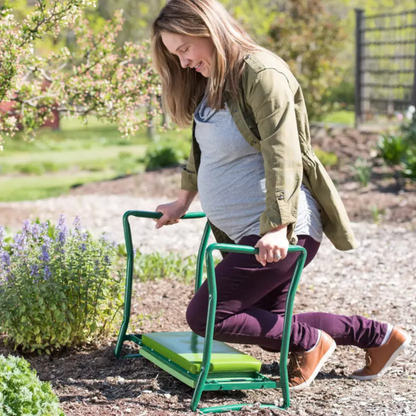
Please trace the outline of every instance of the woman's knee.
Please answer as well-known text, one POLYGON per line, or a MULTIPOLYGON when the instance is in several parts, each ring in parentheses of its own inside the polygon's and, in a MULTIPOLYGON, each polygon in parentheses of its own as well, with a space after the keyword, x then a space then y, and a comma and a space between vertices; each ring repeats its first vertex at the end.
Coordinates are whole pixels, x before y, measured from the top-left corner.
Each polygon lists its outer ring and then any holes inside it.
POLYGON ((205 336, 206 324, 206 320, 207 316, 201 309, 197 309, 193 307, 192 302, 191 302, 187 309, 186 314, 186 319, 189 326, 193 332, 201 336, 205 336))

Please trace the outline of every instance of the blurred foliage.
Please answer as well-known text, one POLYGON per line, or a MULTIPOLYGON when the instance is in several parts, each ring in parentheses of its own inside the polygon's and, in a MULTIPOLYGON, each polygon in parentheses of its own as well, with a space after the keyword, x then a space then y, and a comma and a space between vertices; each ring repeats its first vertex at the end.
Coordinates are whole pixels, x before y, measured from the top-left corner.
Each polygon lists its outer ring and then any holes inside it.
POLYGON ((329 168, 333 166, 336 166, 338 162, 338 158, 336 154, 330 152, 326 152, 318 147, 314 148, 314 152, 324 167, 329 168))
MULTIPOLYGON (((354 103, 354 93, 355 7, 363 8, 367 14, 414 9, 414 0, 314 0, 310 1, 304 0, 219 0, 224 6, 243 26, 258 43, 273 50, 288 61, 303 88, 309 112, 310 119, 317 120, 333 108, 351 108, 354 103)), ((86 15, 94 32, 98 33, 104 29, 116 10, 124 9, 124 24, 116 41, 119 46, 126 41, 139 42, 150 36, 151 24, 167 0, 147 0, 136 2, 129 0, 97 0, 97 7, 87 9, 86 15)), ((46 56, 51 51, 57 51, 66 44, 70 50, 76 47, 74 31, 70 29, 63 29, 57 38, 49 34, 35 43, 35 52, 41 56, 46 56)), ((17 19, 22 20, 32 9, 35 2, 24 0, 7 0, 0 8, 7 6, 11 7, 17 19)))
POLYGON ((37 375, 35 370, 31 369, 29 364, 24 358, 11 355, 6 356, 0 354, 0 372, 1 376, 0 391, 0 403, 1 415, 33 415, 56 416, 65 416, 60 406, 59 400, 53 391, 50 383, 46 381, 41 381, 37 375))
POLYGON ((329 102, 336 108, 353 110, 355 103, 355 87, 354 83, 350 81, 343 80, 338 84, 329 88, 327 93, 325 96, 325 102, 329 102))
POLYGON ((404 184, 403 178, 407 178, 412 181, 416 181, 416 111, 414 107, 410 107, 408 112, 409 114, 409 119, 404 122, 396 133, 389 133, 381 135, 377 146, 379 154, 383 159, 387 165, 393 169, 395 179, 400 189, 404 184))
POLYGON ((115 11, 111 19, 99 29, 85 18, 85 8, 92 7, 96 0, 37 0, 32 11, 19 23, 12 9, 0 15, 0 72, 0 102, 4 102, 6 106, 0 117, 0 150, 3 150, 4 142, 15 135, 17 131, 22 131, 27 138, 34 138, 38 129, 44 125, 46 120, 53 118, 57 113, 61 116, 76 116, 86 123, 88 115, 92 115, 117 125, 119 130, 125 137, 136 134, 141 125, 148 125, 158 114, 159 106, 160 84, 158 76, 153 69, 149 42, 127 42, 117 45, 117 39, 124 26, 122 11, 115 11), (45 40, 48 34, 57 37, 66 28, 75 34, 76 47, 70 49, 63 47, 57 51, 50 51, 47 58, 41 56, 33 44, 37 40, 45 40))
POLYGON ((344 110, 340 109, 340 105, 334 104, 336 111, 329 113, 324 117, 322 121, 325 123, 329 123, 340 124, 352 127, 354 126, 355 116, 355 114, 353 110, 344 110), (338 107, 339 109, 336 108, 338 107))
MULTIPOLYGON (((66 45, 67 35, 68 32, 67 29, 63 29, 61 33, 56 37, 52 33, 47 33, 40 39, 35 40, 33 44, 36 54, 43 57, 47 57, 51 52, 57 52, 66 45)), ((21 0, 9 0, 6 4, 11 8, 14 15, 17 21, 22 22, 27 15, 32 12, 35 8, 35 1, 21 0)))
POLYGON ((404 157, 406 152, 407 146, 404 138, 402 135, 388 134, 382 134, 377 145, 380 155, 388 166, 395 166, 400 164, 404 157))
POLYGON ((146 171, 156 170, 161 168, 168 167, 176 166, 184 162, 189 153, 185 152, 183 148, 179 147, 177 143, 166 141, 168 142, 158 142, 150 145, 145 156, 144 161, 146 167, 146 171))
POLYGON ((271 26, 277 19, 279 10, 283 7, 286 2, 283 0, 272 1, 274 0, 219 0, 230 13, 235 18, 241 23, 246 31, 252 36, 254 40, 266 47, 268 42, 268 36, 271 26))
POLYGON ((197 259, 195 255, 184 257, 176 253, 162 254, 158 252, 145 254, 137 250, 134 257, 133 276, 143 282, 156 280, 162 278, 175 278, 189 284, 195 277, 197 263, 197 259))
POLYGON ((367 160, 360 157, 359 156, 351 167, 356 179, 357 179, 361 186, 366 187, 369 183, 371 178, 372 172, 372 164, 367 160))
POLYGON ((127 41, 140 42, 144 39, 150 37, 151 27, 152 22, 157 16, 160 9, 165 5, 166 0, 137 1, 125 0, 98 0, 96 9, 89 10, 88 14, 88 18, 95 30, 100 30, 106 25, 106 21, 110 19, 114 14, 116 10, 123 9, 124 13, 123 15, 125 19, 121 33, 118 37, 117 42, 120 45, 127 41))
POLYGON ((302 87, 310 119, 319 120, 332 109, 331 102, 324 100, 329 87, 335 86, 341 81, 340 72, 342 65, 336 58, 340 49, 346 37, 341 19, 328 13, 324 8, 323 0, 289 0, 285 11, 279 13, 276 21, 272 26, 269 33, 272 49, 286 61, 302 87))
MULTIPOLYGON (((160 252, 148 253, 141 252, 139 248, 134 251, 133 274, 133 278, 142 282, 153 281, 164 278, 173 279, 188 284, 193 282, 195 278, 197 267, 197 255, 184 256, 178 253, 164 253, 160 252)), ((117 263, 120 268, 121 273, 126 274, 125 266, 127 259, 127 252, 126 245, 124 243, 116 245, 116 253, 118 257, 117 263)), ((218 257, 214 257, 214 264, 216 265, 222 260, 218 257)), ((203 275, 204 280, 206 277, 206 271, 204 266, 203 275)))

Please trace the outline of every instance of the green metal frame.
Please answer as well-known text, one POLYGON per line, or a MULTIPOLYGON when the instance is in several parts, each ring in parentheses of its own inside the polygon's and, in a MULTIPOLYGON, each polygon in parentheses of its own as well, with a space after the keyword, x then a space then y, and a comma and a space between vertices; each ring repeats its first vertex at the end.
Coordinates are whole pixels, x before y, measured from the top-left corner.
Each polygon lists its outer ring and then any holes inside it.
MULTIPOLYGON (((198 411, 202 413, 217 413, 238 410, 251 404, 238 404, 200 408, 198 406, 203 391, 278 388, 282 388, 283 406, 272 404, 262 404, 261 408, 274 408, 287 409, 290 405, 290 400, 287 363, 295 294, 306 259, 307 252, 305 248, 298 246, 289 246, 289 252, 300 252, 288 293, 285 311, 284 327, 280 355, 280 382, 272 381, 258 372, 248 373, 209 373, 212 349, 217 299, 217 293, 213 252, 217 250, 224 252, 242 253, 255 255, 259 250, 250 246, 214 243, 207 247, 210 231, 210 227, 208 221, 205 227, 198 253, 195 286, 196 292, 202 284, 204 257, 206 261, 209 296, 207 323, 204 344, 203 362, 199 374, 193 374, 167 359, 142 343, 141 334, 127 334, 127 330, 130 319, 134 254, 129 220, 129 216, 157 219, 161 217, 162 213, 145 211, 127 211, 123 217, 123 223, 127 254, 126 287, 123 319, 115 349, 115 355, 119 358, 125 358, 144 357, 188 385, 194 388, 194 392, 190 407, 192 411, 198 411), (140 353, 121 356, 121 349, 124 341, 131 341, 140 346, 140 353)), ((201 212, 187 213, 182 219, 204 218, 205 214, 201 212)))

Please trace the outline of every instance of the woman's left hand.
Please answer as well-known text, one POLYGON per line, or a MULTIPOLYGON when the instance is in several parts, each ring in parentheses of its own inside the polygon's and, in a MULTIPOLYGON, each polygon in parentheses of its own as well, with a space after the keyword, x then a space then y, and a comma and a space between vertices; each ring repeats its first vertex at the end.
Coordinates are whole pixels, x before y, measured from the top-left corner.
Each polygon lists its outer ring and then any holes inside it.
POLYGON ((277 262, 285 258, 287 255, 289 244, 287 237, 287 227, 288 226, 284 225, 267 233, 259 240, 255 246, 255 248, 259 248, 259 254, 255 256, 258 261, 264 266, 268 263, 277 262))

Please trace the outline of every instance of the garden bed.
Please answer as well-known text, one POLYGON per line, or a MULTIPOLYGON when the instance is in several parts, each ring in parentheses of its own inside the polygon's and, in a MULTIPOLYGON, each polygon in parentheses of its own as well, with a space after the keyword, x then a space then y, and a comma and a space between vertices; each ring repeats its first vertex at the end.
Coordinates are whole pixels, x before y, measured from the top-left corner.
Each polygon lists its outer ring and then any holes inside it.
MULTIPOLYGON (((360 247, 352 252, 339 252, 325 239, 317 257, 304 272, 296 300, 296 312, 323 311, 344 314, 358 314, 403 326, 416 340, 416 304, 415 300, 416 260, 414 253, 416 242, 416 191, 408 184, 405 190, 398 190, 390 173, 377 162, 370 185, 360 187, 349 167, 358 156, 370 158, 371 149, 378 136, 372 133, 356 135, 352 130, 331 137, 331 131, 326 135, 315 131, 315 144, 324 150, 338 153, 339 165, 330 171, 347 206, 360 247)), ((32 355, 26 356, 42 380, 50 380, 60 399, 66 415, 152 415, 188 415, 192 390, 144 359, 117 360, 114 355, 115 339, 114 335, 99 344, 74 351, 63 351, 50 357, 32 355)), ((364 364, 364 353, 355 347, 339 347, 310 388, 292 395, 292 407, 287 411, 247 409, 246 414, 270 415, 275 414, 304 416, 309 415, 416 415, 416 350, 414 340, 408 352, 399 357, 390 371, 378 381, 364 382, 348 379, 347 375, 364 364)), ((150 172, 121 179, 78 187, 64 197, 28 202, 0 204, 0 223, 17 230, 27 217, 57 220, 60 213, 65 212, 69 221, 79 214, 85 227, 97 234, 105 230, 114 240, 122 241, 121 214, 128 209, 154 210, 158 204, 173 198, 179 185, 179 168, 150 172)), ((131 332, 186 330, 185 311, 194 288, 177 280, 164 279, 152 282, 135 283, 131 332)), ((138 220, 134 233, 141 238, 135 242, 148 251, 177 251, 187 254, 196 253, 204 221, 190 221, 156 232, 151 220, 138 220)), ((218 405, 239 402, 271 402, 281 397, 280 391, 260 391, 203 393, 201 405, 218 405)), ((241 349, 262 360, 265 374, 276 376, 278 355, 268 353, 254 346, 241 345, 241 349)), ((0 353, 9 354, 11 350, 0 343, 0 353)), ((197 200, 191 209, 200 210, 197 200)))
MULTIPOLYGON (((326 240, 314 262, 305 270, 296 300, 296 312, 316 311, 320 310, 345 314, 360 314, 387 322, 398 323, 416 337, 416 307, 414 295, 416 260, 409 250, 402 248, 404 239, 408 248, 416 246, 416 235, 396 226, 378 226, 361 223, 354 226, 361 247, 353 252, 339 253, 326 240)), ((52 356, 27 356, 42 380, 50 380, 63 405, 66 415, 179 415, 188 414, 192 390, 143 359, 117 360, 114 355, 115 336, 96 346, 76 351, 68 351, 52 356)), ((408 352, 397 360, 390 372, 378 381, 362 382, 348 379, 347 375, 364 364, 364 352, 354 347, 338 347, 311 388, 292 395, 292 407, 286 412, 263 410, 257 414, 321 415, 337 414, 346 416, 416 414, 416 348, 413 342, 408 352)), ((134 289, 132 324, 130 331, 155 331, 186 330, 185 309, 192 295, 193 287, 174 280, 160 280, 155 282, 136 283, 134 289)), ((270 402, 282 397, 278 391, 263 391, 203 393, 201 405, 217 405, 235 402, 270 402)), ((244 345, 239 347, 264 362, 264 373, 276 377, 278 355, 267 353, 257 347, 244 345)), ((3 346, 0 352, 9 353, 3 346)), ((247 414, 256 414, 252 408, 247 414)), ((123 353, 131 351, 125 347, 123 353)))

